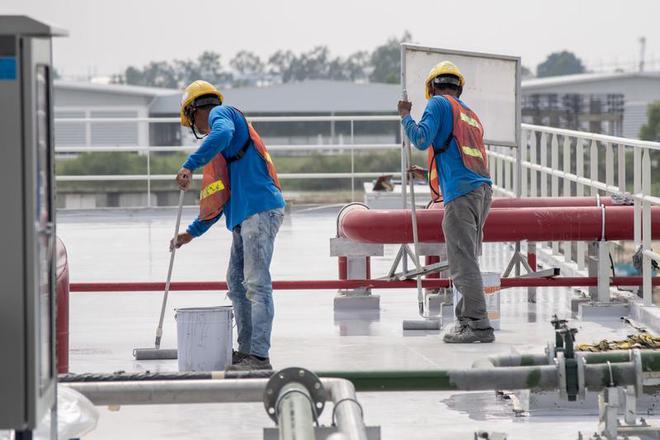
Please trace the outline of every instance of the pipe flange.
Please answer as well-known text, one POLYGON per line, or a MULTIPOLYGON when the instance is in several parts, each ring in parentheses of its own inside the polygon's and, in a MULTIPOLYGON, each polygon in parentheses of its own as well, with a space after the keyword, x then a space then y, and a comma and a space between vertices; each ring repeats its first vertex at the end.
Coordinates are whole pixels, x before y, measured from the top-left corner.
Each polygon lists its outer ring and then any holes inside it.
POLYGON ((340 220, 345 211, 352 208, 356 206, 361 206, 368 210, 369 206, 364 203, 358 202, 354 202, 347 204, 341 208, 337 215, 336 220, 336 236, 340 238, 339 229, 340 220))
POLYGON ((631 358, 635 367, 635 391, 637 396, 642 396, 643 392, 643 378, 642 357, 641 350, 637 348, 632 350, 631 358))
POLYGON ((585 375, 586 366, 587 362, 585 357, 583 353, 576 353, 577 367, 578 394, 580 400, 584 400, 586 396, 585 375))
POLYGON ((568 400, 567 386, 566 373, 566 364, 564 354, 563 352, 556 352, 556 362, 557 368, 558 380, 560 399, 564 400, 568 400))
POLYGON ((317 417, 321 415, 327 400, 327 393, 320 380, 314 373, 304 368, 290 367, 279 371, 273 374, 267 383, 263 399, 265 409, 270 418, 277 424, 277 404, 280 393, 286 384, 295 383, 302 385, 307 389, 314 407, 313 412, 317 417))
POLYGON ((556 351, 555 346, 552 342, 548 342, 547 346, 546 347, 546 352, 548 359, 548 365, 552 365, 555 361, 556 351))

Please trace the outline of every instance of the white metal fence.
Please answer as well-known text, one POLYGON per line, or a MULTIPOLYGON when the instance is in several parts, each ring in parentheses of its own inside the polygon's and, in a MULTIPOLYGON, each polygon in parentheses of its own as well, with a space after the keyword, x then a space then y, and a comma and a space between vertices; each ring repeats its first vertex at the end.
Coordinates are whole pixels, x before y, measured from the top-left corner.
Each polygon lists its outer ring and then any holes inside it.
MULTIPOLYGON (((660 254, 653 252, 651 241, 651 205, 660 205, 660 197, 652 196, 651 151, 660 151, 660 143, 621 138, 598 134, 522 124, 521 149, 495 146, 489 146, 490 167, 496 191, 505 196, 533 197, 584 196, 600 194, 629 193, 634 200, 634 244, 643 248, 643 296, 645 305, 652 304, 652 260, 660 262, 660 254)), ((380 172, 355 172, 355 151, 401 149, 400 144, 354 144, 354 123, 362 121, 399 121, 399 116, 379 116, 330 116, 252 117, 251 122, 350 122, 350 136, 347 144, 321 145, 269 145, 270 151, 348 151, 351 156, 351 172, 279 174, 282 179, 351 179, 351 187, 355 190, 355 179, 376 177, 385 174, 400 174, 400 170, 384 170, 380 172)), ((77 176, 57 175, 57 182, 74 181, 83 182, 102 181, 145 181, 147 185, 147 203, 150 203, 151 181, 173 180, 173 175, 155 175, 151 173, 151 154, 157 152, 192 151, 196 146, 145 146, 123 147, 57 146, 56 153, 106 152, 115 151, 144 153, 147 159, 146 175, 91 175, 77 176)), ((574 255, 571 243, 553 243, 546 249, 578 272, 584 271, 586 266, 586 243, 578 243, 574 255)), ((56 124, 76 123, 80 124, 130 122, 143 124, 158 123, 179 123, 178 118, 94 118, 56 118, 56 124)))
MULTIPOLYGON (((284 145, 268 145, 270 152, 292 151, 299 152, 317 152, 321 151, 348 152, 351 160, 350 171, 326 173, 280 173, 279 177, 284 180, 289 179, 350 179, 353 200, 355 189, 355 180, 363 178, 375 178, 384 174, 400 174, 400 171, 384 170, 380 172, 355 172, 355 153, 359 151, 399 149, 400 145, 395 143, 373 144, 355 144, 355 123, 360 122, 398 122, 401 118, 390 115, 377 115, 375 116, 294 116, 250 117, 250 122, 277 122, 281 123, 292 122, 348 122, 350 126, 350 134, 346 139, 343 135, 340 139, 349 143, 332 144, 284 145)), ((164 175, 152 174, 151 165, 152 153, 163 152, 190 152, 197 148, 197 145, 180 146, 159 146, 138 145, 134 146, 56 146, 55 153, 112 152, 141 153, 146 156, 146 173, 138 175, 58 175, 56 178, 58 182, 75 182, 123 181, 146 182, 147 188, 146 204, 149 208, 151 201, 151 182, 173 180, 173 175, 164 175)), ((55 118, 56 125, 85 124, 87 131, 92 124, 101 124, 134 123, 138 124, 165 123, 180 123, 179 118, 150 118, 55 118)))
MULTIPOLYGON (((652 260, 660 261, 660 255, 652 251, 651 205, 660 205, 660 198, 652 195, 652 168, 651 151, 660 151, 660 143, 615 137, 605 135, 522 124, 521 147, 518 152, 500 147, 491 147, 489 152, 491 171, 495 183, 504 194, 525 197, 546 197, 626 194, 634 200, 634 240, 636 247, 641 246, 643 255, 643 299, 646 306, 652 304, 652 260)), ((577 271, 584 271, 587 263, 586 243, 577 243, 575 256, 571 242, 560 243, 554 242, 547 249, 577 271)))

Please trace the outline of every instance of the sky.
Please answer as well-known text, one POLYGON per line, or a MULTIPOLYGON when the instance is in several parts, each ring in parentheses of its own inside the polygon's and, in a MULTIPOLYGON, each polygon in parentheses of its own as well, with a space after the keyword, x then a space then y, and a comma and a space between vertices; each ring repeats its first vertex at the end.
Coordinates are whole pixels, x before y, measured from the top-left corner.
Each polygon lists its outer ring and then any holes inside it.
POLYGON ((610 63, 637 62, 639 58, 639 37, 646 37, 646 61, 656 60, 655 67, 660 70, 660 0, 477 0, 445 2, 426 0, 408 0, 401 2, 386 0, 245 0, 241 1, 211 0, 0 0, 0 14, 16 14, 27 15, 68 30, 69 36, 54 41, 54 63, 60 73, 66 76, 102 76, 121 72, 129 65, 141 66, 151 61, 194 58, 206 49, 220 53, 225 67, 234 54, 242 49, 252 51, 265 58, 277 50, 307 51, 318 45, 327 45, 333 55, 345 56, 359 50, 371 50, 393 36, 401 36, 406 29, 412 33, 413 42, 433 47, 521 56, 523 65, 534 69, 551 52, 569 50, 584 60, 588 67, 599 69, 610 63))

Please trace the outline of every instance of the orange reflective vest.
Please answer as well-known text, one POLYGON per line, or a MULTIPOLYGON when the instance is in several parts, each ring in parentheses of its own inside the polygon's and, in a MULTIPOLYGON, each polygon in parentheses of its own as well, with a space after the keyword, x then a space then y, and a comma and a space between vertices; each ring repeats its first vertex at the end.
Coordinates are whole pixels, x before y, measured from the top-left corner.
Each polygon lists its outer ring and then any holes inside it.
MULTIPOLYGON (((234 161, 241 159, 251 144, 255 147, 261 158, 265 161, 268 172, 277 188, 281 191, 282 190, 275 166, 267 149, 263 141, 260 136, 250 123, 245 119, 248 129, 249 135, 246 142, 237 155, 226 160, 222 153, 217 154, 210 162, 205 165, 203 169, 202 188, 200 192, 200 211, 199 216, 200 220, 210 220, 221 214, 224 206, 230 198, 230 194, 228 164, 234 161)), ((239 111, 244 118, 246 117, 239 111)))
POLYGON ((442 148, 436 151, 432 144, 428 149, 429 183, 433 202, 442 202, 436 160, 437 155, 445 152, 450 147, 451 139, 455 140, 465 167, 484 177, 490 177, 488 166, 487 155, 483 139, 483 127, 476 113, 464 106, 455 98, 448 95, 444 95, 452 106, 453 122, 452 132, 442 148))

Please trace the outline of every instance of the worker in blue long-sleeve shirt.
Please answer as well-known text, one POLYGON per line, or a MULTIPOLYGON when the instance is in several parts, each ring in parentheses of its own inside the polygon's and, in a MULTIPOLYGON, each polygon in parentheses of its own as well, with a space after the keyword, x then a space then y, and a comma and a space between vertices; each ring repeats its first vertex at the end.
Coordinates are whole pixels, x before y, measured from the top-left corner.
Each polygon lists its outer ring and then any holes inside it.
MULTIPOLYGON (((465 82, 464 76, 452 62, 444 61, 433 67, 426 80, 425 91, 428 102, 419 124, 410 117, 411 103, 407 101, 399 101, 398 108, 406 134, 416 148, 428 151, 429 163, 429 182, 434 201, 444 203, 443 229, 450 272, 454 285, 462 295, 456 307, 457 324, 442 337, 448 343, 494 342, 495 337, 487 313, 482 279, 478 261, 481 250, 484 224, 491 204, 492 187, 483 140, 483 127, 477 115, 459 99, 465 82)), ((420 170, 413 168, 409 171, 414 175, 420 170)))
POLYGON ((198 133, 206 136, 201 146, 189 156, 178 173, 176 180, 182 191, 189 188, 194 170, 203 167, 204 174, 200 196, 200 216, 170 244, 178 248, 204 233, 224 214, 227 228, 233 233, 231 253, 227 275, 228 295, 233 304, 238 333, 238 350, 233 352, 232 369, 243 370, 272 369, 269 358, 270 340, 274 313, 270 270, 275 238, 283 220, 285 203, 275 168, 263 142, 239 110, 222 104, 222 94, 212 85, 204 81, 196 81, 185 89, 181 107, 181 124, 190 128, 198 139, 198 133))

